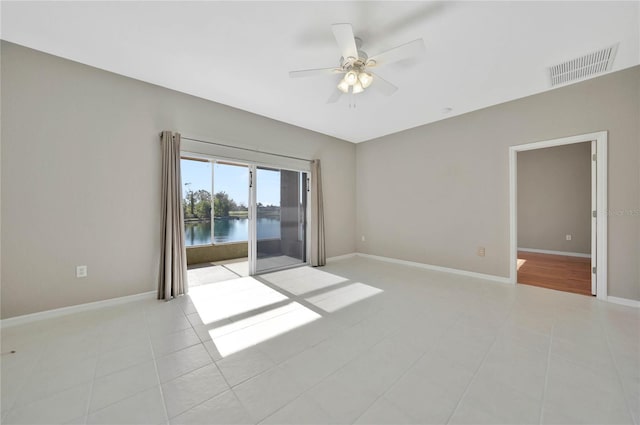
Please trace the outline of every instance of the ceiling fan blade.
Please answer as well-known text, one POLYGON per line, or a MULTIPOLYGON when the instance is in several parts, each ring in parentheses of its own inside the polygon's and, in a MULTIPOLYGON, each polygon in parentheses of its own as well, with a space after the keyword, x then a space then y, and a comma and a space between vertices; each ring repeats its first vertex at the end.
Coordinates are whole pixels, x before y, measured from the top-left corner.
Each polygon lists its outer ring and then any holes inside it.
POLYGON ((358 58, 357 48, 353 31, 351 24, 345 23, 339 24, 332 24, 332 30, 339 48, 342 55, 345 59, 349 57, 358 58))
POLYGON ((311 69, 294 71, 290 71, 289 74, 290 78, 295 78, 310 77, 324 75, 330 75, 344 72, 339 68, 331 68, 311 69))
POLYGON ((422 58, 425 54, 425 45, 423 39, 417 39, 407 43, 391 49, 369 58, 367 65, 368 66, 377 66, 412 58, 422 58), (370 62, 374 61, 375 65, 370 62))
POLYGON ((374 89, 387 96, 390 96, 398 90, 398 87, 387 81, 378 75, 370 71, 367 71, 373 75, 373 81, 371 84, 371 88, 374 89))
POLYGON ((336 89, 335 89, 327 101, 328 104, 335 103, 340 99, 343 93, 340 90, 336 89))

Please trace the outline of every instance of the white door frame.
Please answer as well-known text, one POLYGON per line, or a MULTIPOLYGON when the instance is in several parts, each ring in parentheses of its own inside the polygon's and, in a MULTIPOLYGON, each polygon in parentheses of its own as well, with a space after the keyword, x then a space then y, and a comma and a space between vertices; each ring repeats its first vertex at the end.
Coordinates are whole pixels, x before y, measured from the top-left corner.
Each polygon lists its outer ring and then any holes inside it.
POLYGON ((248 226, 248 261, 249 275, 253 277, 256 273, 256 268, 257 262, 255 257, 257 252, 257 228, 256 224, 257 212, 256 194, 257 166, 254 164, 249 165, 249 187, 248 226))
POLYGON ((513 146, 509 147, 509 179, 510 235, 510 280, 512 284, 517 284, 517 156, 518 152, 578 143, 595 141, 597 154, 596 167, 596 212, 597 216, 596 235, 592 234, 592 242, 595 237, 596 257, 596 286, 597 298, 601 300, 607 300, 607 153, 608 135, 607 130, 586 134, 513 146))
MULTIPOLYGON (((249 276, 259 275, 257 267, 257 207, 257 172, 258 168, 262 167, 280 170, 285 170, 297 172, 301 174, 306 174, 310 180, 310 171, 291 168, 285 168, 278 166, 270 166, 262 164, 253 163, 249 165, 249 218, 249 237, 248 254, 249 276)), ((311 212, 311 197, 306 192, 307 201, 305 214, 306 218, 305 231, 305 236, 306 242, 304 247, 305 251, 305 261, 298 264, 283 267, 276 270, 267 270, 266 272, 288 269, 310 264, 309 257, 311 250, 310 238, 311 212)), ((303 190, 307 192, 309 182, 303 186, 303 190)))

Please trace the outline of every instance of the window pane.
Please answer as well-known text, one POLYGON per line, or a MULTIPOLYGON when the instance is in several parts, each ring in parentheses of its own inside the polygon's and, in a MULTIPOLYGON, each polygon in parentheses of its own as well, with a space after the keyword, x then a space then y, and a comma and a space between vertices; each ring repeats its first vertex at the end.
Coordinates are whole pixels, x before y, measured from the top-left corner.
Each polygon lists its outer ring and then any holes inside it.
POLYGON ((212 166, 210 162, 205 162, 186 159, 181 159, 181 166, 183 205, 185 229, 185 245, 189 246, 204 245, 211 244, 211 175, 212 166))
POLYGON ((234 165, 221 163, 215 163, 214 168, 214 243, 235 242, 248 241, 248 182, 249 171, 247 166, 234 165))
POLYGON ((258 168, 257 171, 256 192, 257 204, 257 240, 274 239, 279 239, 281 235, 280 232, 280 188, 281 171, 277 170, 258 168))

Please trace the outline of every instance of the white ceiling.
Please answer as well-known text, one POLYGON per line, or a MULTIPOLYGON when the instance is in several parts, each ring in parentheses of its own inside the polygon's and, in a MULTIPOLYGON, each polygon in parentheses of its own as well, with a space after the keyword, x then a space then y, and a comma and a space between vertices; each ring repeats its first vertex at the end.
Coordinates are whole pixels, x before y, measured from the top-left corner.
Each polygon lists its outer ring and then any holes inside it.
POLYGON ((640 2, 616 2, 182 2, 2 2, 2 39, 90 65, 225 104, 352 142, 360 142, 550 89, 547 67, 620 42, 612 71, 640 64, 640 2), (288 70, 337 66, 340 56, 331 31, 331 23, 352 22, 355 34, 364 40, 363 50, 372 55, 420 37, 426 43, 427 59, 417 64, 398 63, 379 68, 377 73, 401 88, 391 98, 370 90, 355 97, 356 108, 350 108, 348 95, 335 104, 325 103, 337 83, 335 76, 290 80, 288 70), (446 107, 454 109, 448 115, 442 112, 446 107))

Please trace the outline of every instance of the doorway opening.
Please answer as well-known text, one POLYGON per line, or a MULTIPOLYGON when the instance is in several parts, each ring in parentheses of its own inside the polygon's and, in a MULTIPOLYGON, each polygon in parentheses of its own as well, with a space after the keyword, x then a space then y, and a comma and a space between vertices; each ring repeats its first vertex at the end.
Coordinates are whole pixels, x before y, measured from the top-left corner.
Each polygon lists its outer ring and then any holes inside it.
POLYGON ((591 183, 592 141, 572 144, 525 151, 517 153, 518 260, 517 275, 518 283, 593 296, 591 281, 591 183))
POLYGON ((257 166, 251 168, 252 180, 252 186, 255 202, 251 202, 255 219, 251 224, 256 229, 251 238, 256 243, 250 246, 250 257, 256 257, 250 264, 250 274, 256 274, 303 264, 307 262, 306 248, 307 244, 307 173, 298 171, 261 167, 257 166))
POLYGON ((520 283, 587 295, 594 295, 601 299, 606 299, 606 161, 607 132, 588 134, 510 147, 510 205, 511 255, 510 275, 512 283, 520 283))

